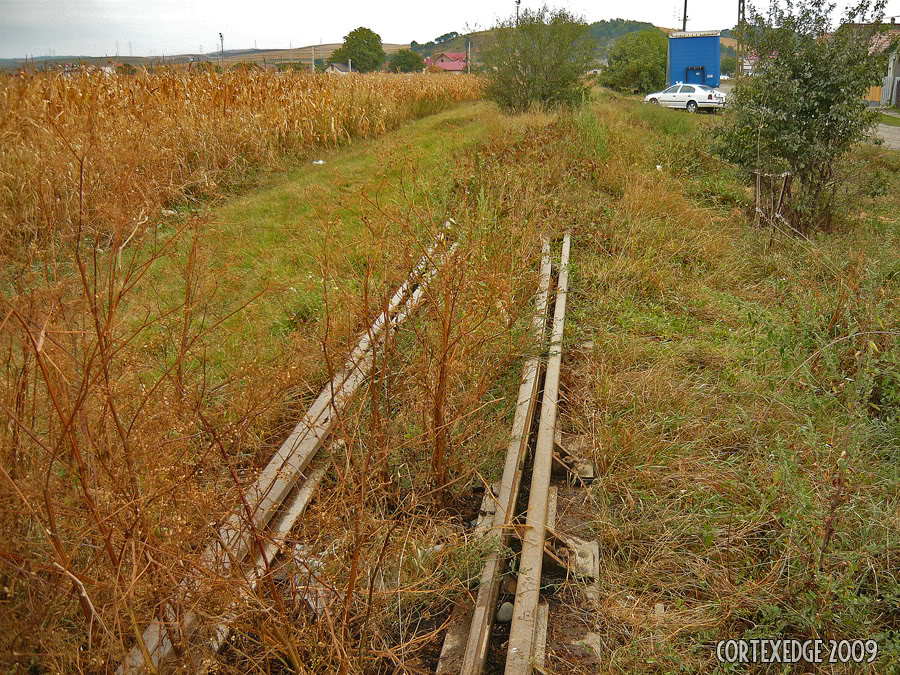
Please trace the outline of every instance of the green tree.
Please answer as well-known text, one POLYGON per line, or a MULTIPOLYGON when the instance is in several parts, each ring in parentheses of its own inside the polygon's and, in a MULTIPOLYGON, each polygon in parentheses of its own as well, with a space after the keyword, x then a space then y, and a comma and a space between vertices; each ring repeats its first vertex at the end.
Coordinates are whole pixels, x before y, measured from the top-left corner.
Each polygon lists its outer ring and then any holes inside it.
POLYGON ((564 9, 551 9, 544 5, 541 9, 523 11, 517 26, 515 17, 499 22, 481 54, 487 81, 486 96, 506 111, 519 112, 527 110, 532 103, 538 102, 549 106, 578 104, 583 101, 588 92, 581 79, 593 61, 593 46, 587 23, 581 18, 564 9))
POLYGON ((390 57, 390 68, 391 72, 402 73, 421 72, 424 67, 424 59, 421 54, 408 50, 401 50, 390 57))
POLYGON ((426 57, 432 55, 436 46, 433 41, 426 43, 422 44, 412 41, 410 46, 411 50, 416 52, 426 57))
POLYGON ((665 86, 666 80, 667 53, 668 47, 666 35, 657 29, 626 34, 618 39, 609 53, 608 66, 602 75, 601 81, 603 85, 620 91, 637 92, 646 92, 659 90, 665 86))
POLYGON ((729 121, 718 131, 717 148, 720 155, 751 173, 762 174, 755 183, 764 187, 770 180, 766 176, 787 174, 777 196, 777 225, 786 223, 798 231, 829 227, 839 201, 842 161, 853 146, 865 139, 873 127, 877 115, 867 109, 863 96, 868 87, 880 83, 885 69, 885 53, 871 49, 874 35, 883 29, 882 22, 886 0, 857 0, 847 11, 838 30, 834 31, 832 17, 834 6, 829 0, 786 0, 784 7, 776 3, 765 16, 750 8, 747 24, 739 29, 748 50, 760 56, 754 77, 740 81, 730 100, 732 110, 729 121))
POLYGON ((333 53, 329 59, 329 63, 346 63, 351 60, 353 70, 364 73, 378 70, 385 63, 386 57, 382 44, 381 37, 373 31, 363 26, 352 31, 345 37, 342 46, 333 53))
POLYGON ((723 55, 721 59, 721 65, 720 69, 722 74, 732 76, 737 71, 737 59, 736 55, 723 55))

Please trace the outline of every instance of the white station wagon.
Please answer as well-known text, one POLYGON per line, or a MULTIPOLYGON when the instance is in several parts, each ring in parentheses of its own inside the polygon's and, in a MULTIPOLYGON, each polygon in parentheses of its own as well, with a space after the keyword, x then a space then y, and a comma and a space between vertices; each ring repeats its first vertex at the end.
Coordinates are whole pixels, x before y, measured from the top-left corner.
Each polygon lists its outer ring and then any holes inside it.
POLYGON ((714 112, 725 107, 727 98, 726 94, 705 85, 687 84, 676 84, 661 92, 651 93, 645 97, 644 102, 668 107, 685 109, 693 114, 699 110, 706 110, 710 112, 714 112))

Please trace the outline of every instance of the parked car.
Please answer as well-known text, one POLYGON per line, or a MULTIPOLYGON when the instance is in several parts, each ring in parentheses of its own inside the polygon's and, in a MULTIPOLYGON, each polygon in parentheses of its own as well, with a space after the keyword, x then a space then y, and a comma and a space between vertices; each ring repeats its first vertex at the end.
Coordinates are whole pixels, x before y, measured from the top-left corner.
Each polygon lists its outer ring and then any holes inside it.
POLYGON ((660 92, 652 93, 646 96, 644 102, 661 105, 665 107, 680 108, 685 109, 693 114, 699 110, 714 112, 725 107, 728 95, 705 85, 676 84, 660 92))

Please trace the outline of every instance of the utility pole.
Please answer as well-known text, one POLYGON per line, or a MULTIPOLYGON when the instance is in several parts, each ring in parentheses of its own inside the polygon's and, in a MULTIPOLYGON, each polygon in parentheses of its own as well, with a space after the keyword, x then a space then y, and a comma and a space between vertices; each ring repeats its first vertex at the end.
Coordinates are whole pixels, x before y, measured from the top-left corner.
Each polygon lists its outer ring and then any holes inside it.
POLYGON ((311 65, 310 72, 314 73, 315 71, 315 47, 313 44, 312 48, 312 52, 311 65))
POLYGON ((744 46, 742 33, 746 20, 746 0, 738 0, 738 22, 737 26, 738 30, 737 55, 737 76, 744 76, 744 71, 745 48, 744 46))
POLYGON ((688 15, 687 17, 688 0, 685 0, 684 4, 683 23, 683 32, 686 32, 688 15))
POLYGON ((223 33, 219 32, 220 42, 220 63, 224 69, 224 40, 223 33))
POLYGON ((515 0, 516 8, 516 26, 520 25, 519 24, 519 7, 521 3, 521 0, 515 0))

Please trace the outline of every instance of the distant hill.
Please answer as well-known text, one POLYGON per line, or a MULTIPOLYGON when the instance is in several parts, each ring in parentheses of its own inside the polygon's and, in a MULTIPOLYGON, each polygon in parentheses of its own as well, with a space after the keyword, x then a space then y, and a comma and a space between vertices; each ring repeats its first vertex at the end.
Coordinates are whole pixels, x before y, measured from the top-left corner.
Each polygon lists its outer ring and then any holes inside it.
POLYGON ((591 36, 596 40, 598 56, 605 59, 611 47, 617 39, 629 33, 657 29, 652 23, 627 20, 617 18, 613 20, 594 22, 589 27, 591 36))
MULTIPOLYGON (((233 49, 224 51, 224 62, 226 66, 242 63, 274 63, 300 63, 308 65, 312 63, 313 53, 316 59, 328 59, 342 43, 329 43, 288 49, 233 49)), ((137 67, 155 65, 164 61, 162 56, 145 57, 109 56, 96 57, 74 56, 59 56, 55 57, 34 57, 35 65, 40 68, 76 63, 95 66, 114 64, 129 64, 137 67)), ((190 53, 164 56, 165 64, 184 64, 193 61, 207 61, 218 63, 220 59, 220 52, 202 54, 190 53)), ((0 59, 0 70, 13 72, 25 66, 25 58, 20 59, 0 59)), ((389 54, 409 48, 409 44, 384 43, 383 48, 389 54)), ((33 63, 29 57, 28 67, 33 63)))
POLYGON ((455 37, 443 40, 439 43, 432 41, 422 44, 412 42, 410 48, 425 56, 429 56, 443 52, 465 52, 470 41, 474 60, 476 52, 480 46, 483 46, 488 38, 492 34, 493 30, 485 30, 463 35, 458 33, 455 37))
MULTIPOLYGON (((420 43, 412 42, 412 49, 426 56, 443 52, 465 52, 470 41, 473 54, 473 60, 477 60, 478 49, 487 41, 494 30, 490 29, 457 36, 448 39, 444 39, 439 42, 435 39, 427 43, 420 43)), ((618 19, 610 21, 601 21, 590 24, 590 35, 598 43, 598 52, 601 57, 605 57, 609 47, 617 39, 627 33, 645 30, 651 30, 656 28, 650 23, 618 19)), ((442 38, 453 33, 447 33, 442 38)))
MULTIPOLYGON (((249 50, 238 55, 232 56, 226 51, 226 63, 248 62, 257 63, 295 63, 312 64, 313 56, 317 59, 327 60, 333 52, 340 48, 342 43, 327 43, 318 45, 311 45, 292 49, 258 50, 249 50)), ((410 44, 383 43, 383 49, 388 55, 403 49, 410 49, 410 44)))

